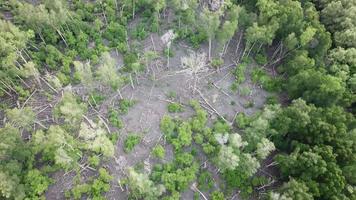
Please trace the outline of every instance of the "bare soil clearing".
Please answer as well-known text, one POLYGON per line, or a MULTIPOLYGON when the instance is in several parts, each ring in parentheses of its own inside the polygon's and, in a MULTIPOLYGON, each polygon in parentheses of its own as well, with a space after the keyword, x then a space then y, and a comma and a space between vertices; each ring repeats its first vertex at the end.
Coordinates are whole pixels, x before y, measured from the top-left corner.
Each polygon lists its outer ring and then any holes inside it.
MULTIPOLYGON (((166 66, 166 58, 159 58, 153 61, 146 67, 146 71, 134 79, 135 83, 133 89, 130 85, 126 85, 121 91, 123 98, 135 100, 135 105, 129 111, 127 115, 123 115, 124 128, 118 131, 120 134, 114 159, 108 161, 103 164, 110 172, 114 178, 112 182, 111 189, 106 196, 109 199, 127 199, 127 190, 116 181, 125 178, 125 172, 128 167, 133 167, 138 164, 143 164, 145 170, 149 172, 151 168, 158 160, 150 156, 151 149, 158 144, 162 144, 166 149, 166 156, 164 162, 172 160, 173 154, 171 147, 167 144, 160 130, 159 126, 161 118, 166 114, 175 115, 183 118, 187 118, 193 115, 193 110, 188 106, 190 99, 195 99, 199 101, 204 108, 208 111, 211 121, 220 115, 229 122, 233 122, 237 113, 243 112, 250 115, 263 106, 267 95, 265 91, 251 82, 249 74, 253 66, 249 66, 246 73, 246 81, 240 85, 243 87, 247 87, 251 89, 250 95, 244 96, 238 94, 238 92, 233 92, 230 88, 235 79, 232 73, 235 65, 228 59, 224 59, 224 65, 217 70, 207 66, 207 70, 198 74, 194 77, 184 72, 181 66, 181 58, 187 56, 195 50, 189 48, 186 44, 179 43, 172 46, 174 56, 170 58, 170 64, 168 68, 166 66), (134 133, 141 136, 141 142, 129 153, 125 153, 123 149, 123 144, 126 137, 134 133), (178 102, 184 105, 184 112, 177 114, 170 114, 167 110, 167 105, 173 101, 178 102), (171 92, 176 92, 176 99, 173 100, 166 96, 171 92), (250 101, 254 101, 254 106, 247 109, 245 105, 250 101)), ((47 199, 64 199, 64 191, 70 188, 75 173, 58 172, 52 175, 56 182, 50 186, 46 194, 47 199)), ((105 100, 100 107, 95 110, 90 107, 88 116, 93 119, 96 115, 107 116, 108 108, 120 99, 118 92, 105 92, 105 88, 101 88, 106 96, 105 100)), ((144 46, 143 50, 162 51, 164 48, 157 34, 152 34, 143 41, 144 46)), ((122 66, 122 56, 113 51, 111 56, 114 56, 118 67, 122 66)), ((191 189, 182 194, 182 199, 192 199, 194 193, 191 189)), ((228 58, 234 56, 235 47, 232 44, 224 57, 228 58)), ((50 119, 50 114, 46 113, 52 108, 43 108, 41 118, 50 119)), ((81 85, 72 88, 78 95, 85 95, 85 91, 81 90, 81 85)), ((87 177, 94 172, 87 169, 82 171, 82 176, 87 177)), ((206 47, 203 47, 195 52, 206 52, 206 47)), ((208 168, 213 171, 214 167, 208 164, 208 168)), ((112 132, 116 130, 108 123, 112 132)), ((215 172, 214 178, 219 179, 215 172)), ((203 163, 206 160, 201 159, 203 163)), ((31 101, 35 102, 36 98, 31 101)))

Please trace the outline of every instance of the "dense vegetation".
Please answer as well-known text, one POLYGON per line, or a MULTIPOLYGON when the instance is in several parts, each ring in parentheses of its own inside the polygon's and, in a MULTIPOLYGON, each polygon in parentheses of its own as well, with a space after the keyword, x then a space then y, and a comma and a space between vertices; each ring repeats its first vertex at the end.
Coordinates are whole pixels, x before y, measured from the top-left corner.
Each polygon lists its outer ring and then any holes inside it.
MULTIPOLYGON (((197 193, 193 196, 219 200, 228 198, 238 192, 242 199, 258 195, 262 198, 274 200, 294 199, 298 200, 317 199, 356 199, 356 121, 355 117, 356 65, 356 0, 244 0, 240 1, 152 0, 50 1, 0 0, 0 94, 1 98, 0 159, 0 199, 43 199, 49 186, 55 183, 54 172, 75 173, 71 186, 65 193, 66 198, 106 199, 105 195, 111 188, 125 185, 128 189, 130 199, 180 199, 183 192, 190 188, 197 193), (121 90, 126 84, 134 88, 139 82, 137 76, 144 71, 147 63, 161 56, 168 60, 174 53, 169 44, 162 52, 148 51, 142 52, 144 40, 152 33, 163 34, 168 29, 175 33, 174 41, 184 41, 195 49, 206 43, 208 66, 217 71, 225 64, 223 58, 231 42, 237 40, 236 52, 241 52, 234 62, 232 91, 237 91, 242 96, 247 96, 251 93, 250 89, 243 86, 248 72, 253 83, 262 87, 271 94, 264 108, 253 115, 237 114, 231 124, 222 116, 211 121, 206 110, 195 99, 188 104, 181 103, 173 92, 169 96, 168 113, 161 118, 160 129, 168 146, 173 148, 173 159, 166 160, 166 145, 156 144, 150 154, 156 162, 149 174, 139 166, 125 168, 125 179, 116 181, 105 164, 115 158, 120 130, 125 126, 123 118, 140 100, 122 98, 121 90), (44 104, 50 104, 50 118, 40 121, 37 116, 48 107, 30 107, 29 102, 40 90, 44 104), (107 97, 103 88, 110 93, 116 93, 120 100, 111 104, 106 115, 97 111, 107 97), (260 173, 274 166, 279 171, 271 176, 260 173), (178 117, 182 112, 193 110, 194 114, 189 118, 178 117), (115 55, 122 55, 123 66, 118 69, 115 55), (201 167, 206 161, 216 168, 215 172, 201 167), (93 175, 88 178, 82 176, 83 171, 91 171, 93 175), (174 18, 167 24, 164 20, 167 15, 174 18), (74 85, 84 89, 79 92, 73 89, 74 85), (215 174, 222 180, 214 183, 215 174), (266 164, 266 158, 274 161, 266 164), (251 65, 257 66, 248 71, 251 65)), ((144 138, 143 133, 130 133, 123 141, 123 152, 129 155, 144 138)), ((254 102, 248 102, 245 107, 252 107, 254 102)))

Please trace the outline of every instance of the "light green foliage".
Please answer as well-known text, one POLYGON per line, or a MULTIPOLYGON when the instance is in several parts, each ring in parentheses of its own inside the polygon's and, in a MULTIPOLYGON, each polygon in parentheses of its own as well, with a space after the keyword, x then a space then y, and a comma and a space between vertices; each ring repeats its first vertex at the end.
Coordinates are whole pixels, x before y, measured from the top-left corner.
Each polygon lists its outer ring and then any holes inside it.
POLYGON ((141 137, 135 134, 131 134, 125 139, 124 144, 124 151, 127 153, 131 152, 134 148, 136 145, 140 143, 141 137))
POLYGON ((63 117, 65 121, 73 125, 74 125, 80 122, 87 108, 85 104, 83 103, 78 103, 78 102, 74 95, 70 92, 65 92, 62 97, 59 103, 55 108, 54 112, 55 116, 59 117, 63 117))
POLYGON ((25 196, 24 191, 24 187, 23 185, 19 185, 19 178, 3 172, 1 170, 0 173, 0 197, 6 198, 7 199, 11 198, 18 199, 23 199, 25 196))
POLYGON ((259 144, 258 142, 256 149, 257 147, 256 153, 258 158, 261 159, 265 159, 271 152, 275 150, 275 148, 274 143, 270 141, 266 138, 263 138, 259 144))
POLYGON ((36 117, 36 115, 33 111, 31 107, 25 107, 20 109, 16 108, 6 110, 6 115, 11 123, 12 124, 16 127, 23 128, 27 130, 30 130, 35 121, 36 117))
POLYGON ((200 25, 202 30, 204 30, 204 31, 207 36, 209 40, 209 47, 208 58, 210 61, 211 57, 211 46, 212 40, 215 36, 220 24, 219 14, 220 13, 211 11, 207 8, 204 8, 200 15, 200 21, 201 21, 200 25))
POLYGON ((179 103, 173 102, 175 103, 169 103, 168 106, 168 111, 171 113, 183 112, 184 110, 181 104, 179 103))
POLYGON ((216 191, 212 192, 211 196, 211 200, 225 200, 224 193, 223 193, 219 191, 216 191))
POLYGON ((40 130, 34 133, 32 141, 35 146, 34 151, 35 154, 41 153, 44 160, 50 160, 55 162, 59 166, 65 169, 69 169, 76 165, 76 163, 80 156, 80 151, 77 146, 73 137, 59 126, 55 125, 51 125, 46 132, 40 130))
POLYGON ((256 63, 260 65, 264 65, 267 64, 268 60, 267 61, 267 56, 263 53, 258 53, 255 57, 255 59, 256 63))
MULTIPOLYGON (((21 31, 20 29, 8 21, 0 20, 0 43, 2 44, 0 48, 0 67, 1 71, 0 75, 1 81, 14 86, 16 86, 12 84, 18 79, 18 75, 22 76, 22 71, 23 67, 16 64, 17 60, 22 56, 22 50, 25 48, 28 41, 30 39, 33 37, 33 32, 29 30, 28 32, 21 31)), ((1 87, 0 95, 4 95, 3 90, 9 90, 5 85, 1 84, 0 89, 1 87)))
POLYGON ((98 166, 100 163, 100 157, 96 155, 94 155, 88 158, 88 160, 89 164, 94 167, 98 167, 98 166))
POLYGON ((14 127, 9 124, 5 124, 5 126, 0 129, 0 137, 2 138, 0 142, 0 198, 19 199, 23 199, 25 196, 25 188, 22 182, 22 177, 25 170, 25 164, 29 159, 31 155, 30 149, 28 148, 27 144, 22 141, 20 133, 18 129, 14 127))
POLYGON ((308 188, 305 184, 304 182, 291 179, 291 180, 283 185, 281 189, 280 193, 277 193, 273 192, 269 194, 269 199, 272 200, 286 200, 290 199, 297 200, 310 200, 314 199, 310 193, 308 188))
POLYGON ((235 154, 233 149, 232 147, 223 145, 220 150, 220 152, 218 156, 218 163, 217 163, 220 169, 225 170, 232 170, 236 168, 239 164, 239 160, 240 162, 239 156, 235 154))
POLYGON ((26 190, 31 191, 28 193, 28 197, 34 198, 39 197, 45 192, 52 181, 51 179, 47 177, 42 175, 40 171, 36 169, 28 171, 28 172, 25 178, 25 184, 26 190))
POLYGON ((118 74, 115 60, 112 58, 108 52, 106 52, 102 54, 100 65, 97 71, 96 72, 98 79, 104 84, 111 87, 114 90, 116 90, 120 88, 124 84, 124 80, 123 77, 118 74))
POLYGON ((94 80, 90 64, 88 63, 83 64, 83 63, 78 61, 74 61, 73 63, 75 70, 74 76, 75 78, 76 79, 82 83, 88 88, 92 88, 94 86, 92 85, 94 80))
POLYGON ((130 195, 133 197, 137 198, 141 198, 149 200, 153 200, 157 199, 165 192, 165 188, 163 185, 159 184, 160 185, 155 185, 149 178, 147 174, 139 173, 137 173, 134 169, 130 168, 128 170, 128 184, 130 191, 130 195))
POLYGON ((90 126, 86 123, 82 122, 80 126, 79 137, 81 139, 82 139, 86 149, 93 151, 97 153, 100 153, 107 157, 113 157, 114 155, 114 145, 109 138, 108 135, 107 131, 103 128, 101 124, 95 124, 94 122, 90 122, 90 126))
POLYGON ((211 66, 217 69, 221 67, 224 63, 223 59, 214 58, 213 60, 212 58, 210 65, 211 63, 211 66))
POLYGON ((152 151, 152 154, 156 157, 162 159, 164 158, 165 154, 165 150, 163 146, 162 145, 158 145, 154 147, 152 151))
POLYGON ((160 127, 161 131, 168 137, 173 137, 173 136, 176 126, 175 122, 173 120, 170 116, 166 115, 164 115, 162 119, 161 118, 160 127))
POLYGON ((309 43, 313 38, 316 33, 316 29, 312 27, 307 27, 305 31, 300 35, 300 44, 303 46, 309 43))

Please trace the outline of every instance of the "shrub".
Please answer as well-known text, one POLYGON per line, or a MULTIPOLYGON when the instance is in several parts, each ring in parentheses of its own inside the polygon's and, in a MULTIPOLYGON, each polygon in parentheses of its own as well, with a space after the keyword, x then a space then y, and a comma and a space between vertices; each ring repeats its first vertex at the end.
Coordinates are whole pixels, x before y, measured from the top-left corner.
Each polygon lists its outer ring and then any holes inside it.
POLYGON ((177 103, 169 103, 168 106, 168 110, 170 113, 174 113, 183 112, 183 108, 181 104, 177 103))
POLYGON ((161 159, 164 158, 165 154, 165 150, 163 146, 161 145, 157 145, 157 146, 153 148, 152 153, 154 156, 161 159))
POLYGON ((130 135, 125 139, 124 144, 124 151, 127 153, 132 151, 136 145, 140 143, 140 141, 141 137, 135 134, 132 134, 130 135))

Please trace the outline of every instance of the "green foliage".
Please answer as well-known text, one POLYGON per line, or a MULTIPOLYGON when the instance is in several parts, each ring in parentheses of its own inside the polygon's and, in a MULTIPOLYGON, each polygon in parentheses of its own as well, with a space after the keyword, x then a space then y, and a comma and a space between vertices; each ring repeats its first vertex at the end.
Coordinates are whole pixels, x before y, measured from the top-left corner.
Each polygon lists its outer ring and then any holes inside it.
POLYGON ((31 107, 23 107, 25 108, 17 109, 19 108, 14 108, 10 110, 6 110, 6 115, 11 123, 12 124, 16 127, 23 128, 27 130, 30 130, 35 121, 36 115, 33 111, 31 107))
POLYGON ((135 103, 135 101, 134 100, 122 99, 119 102, 119 110, 120 114, 127 114, 129 110, 129 108, 133 106, 135 103))
POLYGON ((51 161, 55 163, 56 165, 61 167, 65 169, 71 169, 77 164, 77 160, 81 157, 80 151, 73 137, 66 131, 57 125, 53 125, 45 132, 40 130, 34 133, 33 137, 32 142, 34 146, 34 154, 41 154, 43 160, 51 161))
POLYGON ((78 102, 74 95, 70 92, 65 92, 62 97, 60 101, 54 110, 54 115, 57 117, 63 117, 65 121, 73 125, 78 124, 82 118, 87 109, 86 105, 83 103, 78 103, 78 102))
POLYGON ((154 147, 152 151, 152 154, 156 157, 162 159, 164 158, 165 154, 165 150, 163 146, 162 145, 158 145, 154 147))
POLYGON ((197 182, 198 184, 198 188, 203 191, 206 191, 212 189, 214 185, 214 180, 210 172, 205 170, 201 172, 200 172, 198 176, 197 182))
POLYGON ((107 52, 102 54, 100 65, 96 73, 99 80, 106 85, 111 87, 114 90, 116 90, 123 86, 124 82, 123 77, 118 74, 115 64, 115 60, 111 57, 109 53, 108 54, 107 52))
POLYGON ((342 175, 342 171, 336 164, 335 156, 333 155, 332 148, 327 146, 322 146, 318 147, 315 147, 306 151, 300 152, 297 148, 290 156, 279 156, 277 159, 281 166, 282 175, 292 177, 297 177, 303 181, 309 189, 312 196, 322 198, 326 198, 337 197, 342 191, 345 185, 345 179, 342 175), (319 183, 316 185, 316 181, 319 183))
POLYGON ((28 172, 25 178, 25 187, 28 192, 27 193, 27 197, 35 198, 37 197, 41 197, 43 193, 47 190, 48 186, 52 183, 52 179, 42 175, 42 174, 39 170, 35 169, 28 171, 28 172))
POLYGON ((276 92, 280 91, 281 89, 281 83, 279 79, 277 78, 273 78, 266 73, 262 68, 255 68, 252 72, 251 74, 251 78, 254 83, 258 83, 262 85, 267 91, 276 92))
POLYGON ((298 180, 291 179, 291 180, 283 185, 281 189, 280 193, 276 193, 272 192, 273 193, 269 194, 269 199, 273 200, 278 199, 284 199, 307 200, 312 200, 313 198, 311 194, 309 193, 308 188, 305 184, 304 182, 296 181, 298 180))
POLYGON ((124 151, 127 153, 131 152, 134 148, 136 145, 140 143, 141 137, 135 134, 131 134, 125 139, 124 144, 124 151))
POLYGON ((95 91, 90 94, 89 95, 89 103, 97 108, 99 107, 101 103, 105 100, 105 96, 101 95, 98 91, 95 91))
POLYGON ((115 127, 119 129, 120 129, 124 127, 124 123, 123 122, 120 118, 120 115, 118 111, 114 109, 110 109, 109 111, 109 115, 108 119, 111 124, 115 127))
POLYGON ((301 97, 308 102, 313 103, 320 106, 327 106, 332 105, 338 102, 342 97, 345 90, 345 86, 340 78, 325 74, 321 72, 313 70, 305 70, 290 78, 288 83, 287 88, 289 95, 293 98, 301 97))
POLYGON ((212 59, 210 64, 211 64, 212 67, 217 69, 221 67, 224 63, 225 62, 221 59, 216 58, 212 59))
POLYGON ((70 191, 69 195, 70 195, 75 199, 81 199, 83 194, 88 194, 91 198, 96 199, 105 199, 104 194, 104 193, 109 191, 110 187, 110 182, 112 179, 112 177, 106 169, 100 167, 99 172, 99 176, 95 179, 91 181, 88 182, 90 183, 85 183, 74 186, 70 191))
POLYGON ((79 135, 78 135, 81 140, 82 138, 82 145, 83 143, 85 149, 90 150, 94 152, 103 154, 106 157, 113 157, 114 155, 114 145, 110 139, 108 134, 106 130, 102 127, 102 124, 95 124, 94 122, 90 121, 89 120, 89 125, 86 123, 82 122, 80 126, 79 135))
POLYGON ((170 113, 174 113, 183 112, 184 110, 181 104, 179 103, 173 102, 175 103, 169 103, 168 106, 168 110, 170 113))
POLYGON ((258 53, 255 57, 255 59, 256 63, 260 65, 264 65, 267 64, 268 61, 266 55, 262 54, 263 53, 258 53))
POLYGON ((236 66, 234 71, 233 72, 234 75, 236 80, 236 83, 240 84, 241 83, 245 81, 246 80, 245 75, 245 73, 247 65, 246 63, 242 63, 238 66, 236 66))
POLYGON ((132 37, 136 39, 142 40, 146 38, 148 34, 146 31, 147 29, 145 25, 146 24, 140 23, 136 25, 132 31, 132 37))
POLYGON ((191 126, 188 122, 183 122, 181 123, 177 121, 173 121, 169 116, 164 116, 161 121, 160 128, 161 126, 161 131, 164 133, 168 140, 174 147, 175 151, 181 150, 182 147, 191 145, 192 139, 192 133, 191 126))
POLYGON ((198 164, 193 161, 193 155, 186 153, 180 153, 176 155, 174 161, 161 165, 156 165, 154 168, 151 176, 154 181, 161 182, 165 186, 166 190, 170 192, 173 196, 177 192, 183 191, 183 190, 187 189, 189 185, 192 181, 196 179, 196 175, 198 171, 198 164))
POLYGON ((247 127, 250 123, 251 122, 251 118, 250 118, 243 113, 238 113, 236 117, 236 120, 235 121, 238 128, 242 128, 242 129, 247 127))
POLYGON ((133 198, 141 198, 149 200, 153 200, 157 199, 165 192, 165 188, 163 185, 159 184, 160 185, 155 185, 149 178, 147 174, 137 173, 134 169, 130 168, 128 170, 129 174, 128 175, 128 184, 130 191, 130 196, 133 198))
POLYGON ((215 191, 211 193, 211 199, 214 200, 224 200, 225 199, 224 195, 225 194, 219 191, 215 191))

